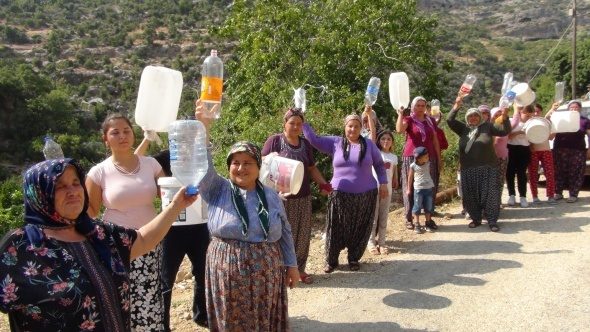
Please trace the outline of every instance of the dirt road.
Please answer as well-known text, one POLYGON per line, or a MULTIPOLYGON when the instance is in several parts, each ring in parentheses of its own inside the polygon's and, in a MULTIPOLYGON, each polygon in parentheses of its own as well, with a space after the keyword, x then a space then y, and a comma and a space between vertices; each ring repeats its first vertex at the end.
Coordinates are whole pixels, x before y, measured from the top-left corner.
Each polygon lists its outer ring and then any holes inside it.
MULTIPOLYGON (((392 216, 395 221, 391 236, 391 245, 399 252, 382 257, 365 254, 360 272, 348 272, 346 264, 329 276, 320 272, 316 277, 316 283, 290 291, 289 310, 294 331, 388 331, 411 330, 446 331, 545 331, 550 330, 587 331, 590 326, 590 288, 587 281, 590 275, 590 192, 581 192, 578 203, 569 204, 562 201, 556 206, 544 204, 527 208, 504 208, 501 213, 501 232, 491 233, 486 225, 475 229, 468 229, 466 220, 458 213, 460 209, 456 203, 443 207, 453 218, 439 222, 441 227, 437 233, 407 237, 408 232, 402 229, 400 215, 392 216)), ((341 255, 341 264, 347 262, 341 255)))

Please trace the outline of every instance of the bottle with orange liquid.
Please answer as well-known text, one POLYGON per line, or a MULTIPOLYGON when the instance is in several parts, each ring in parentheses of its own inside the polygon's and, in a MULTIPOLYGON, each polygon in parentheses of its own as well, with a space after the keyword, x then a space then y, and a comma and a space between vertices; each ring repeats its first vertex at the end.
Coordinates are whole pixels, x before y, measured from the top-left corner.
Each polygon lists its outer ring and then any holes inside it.
POLYGON ((205 114, 209 117, 214 118, 219 118, 220 116, 221 103, 223 88, 223 62, 217 55, 217 50, 211 50, 211 55, 206 58, 202 66, 201 94, 200 98, 207 110, 205 114))

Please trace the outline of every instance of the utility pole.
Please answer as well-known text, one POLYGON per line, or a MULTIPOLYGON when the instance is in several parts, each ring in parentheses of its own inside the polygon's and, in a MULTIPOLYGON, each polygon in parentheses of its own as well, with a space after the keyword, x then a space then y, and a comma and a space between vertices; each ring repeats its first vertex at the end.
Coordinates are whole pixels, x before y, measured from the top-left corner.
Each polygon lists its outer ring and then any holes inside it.
POLYGON ((572 78, 571 82, 572 94, 572 99, 576 99, 577 96, 576 91, 576 71, 577 67, 576 50, 577 28, 576 15, 577 17, 576 8, 576 0, 573 0, 573 7, 571 12, 573 21, 573 28, 572 51, 572 78))

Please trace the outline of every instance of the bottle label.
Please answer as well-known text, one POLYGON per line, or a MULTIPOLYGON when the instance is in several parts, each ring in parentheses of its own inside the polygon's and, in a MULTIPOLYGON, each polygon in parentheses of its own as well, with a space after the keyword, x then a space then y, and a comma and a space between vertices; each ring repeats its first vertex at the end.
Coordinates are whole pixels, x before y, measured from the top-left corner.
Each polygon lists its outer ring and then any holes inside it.
POLYGON ((200 96, 201 101, 221 102, 222 93, 223 85, 223 79, 216 77, 207 77, 203 76, 201 84, 201 98, 200 96))
POLYGON ((460 89, 461 92, 465 94, 469 94, 472 89, 472 86, 466 85, 468 84, 463 84, 460 89))
POLYGON ((366 92, 371 95, 377 95, 379 90, 379 87, 377 86, 368 86, 366 92))

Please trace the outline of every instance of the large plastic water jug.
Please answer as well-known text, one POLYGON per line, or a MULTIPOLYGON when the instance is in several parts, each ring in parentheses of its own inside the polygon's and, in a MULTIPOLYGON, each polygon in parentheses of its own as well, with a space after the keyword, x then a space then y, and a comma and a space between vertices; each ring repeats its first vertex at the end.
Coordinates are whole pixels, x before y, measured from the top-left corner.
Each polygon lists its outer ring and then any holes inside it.
POLYGON ((206 146, 206 130, 204 125, 198 120, 179 120, 171 123, 169 129, 168 137, 169 137, 170 163, 172 173, 183 185, 187 186, 187 195, 196 195, 198 186, 200 182, 206 174, 208 169, 208 160, 206 146))
POLYGON ((166 132, 171 122, 175 121, 177 116, 183 85, 183 80, 181 72, 168 68, 156 66, 148 66, 144 68, 141 76, 135 112, 135 122, 145 130, 151 130, 159 132, 166 132))
POLYGON ((397 111, 401 107, 407 108, 410 100, 409 85, 409 81, 408 77, 405 72, 396 72, 390 74, 389 81, 389 90, 390 102, 397 111))
POLYGON ((552 125, 552 132, 558 133, 577 132, 580 128, 580 113, 576 111, 557 111, 552 113, 550 118, 552 125))
MULTIPOLYGON (((206 205, 202 200, 200 195, 193 204, 181 211, 172 225, 175 226, 179 226, 199 224, 206 223, 208 218, 206 205)), ((157 183, 160 188, 161 203, 162 209, 169 205, 176 193, 183 185, 174 177, 159 177, 157 183)))

